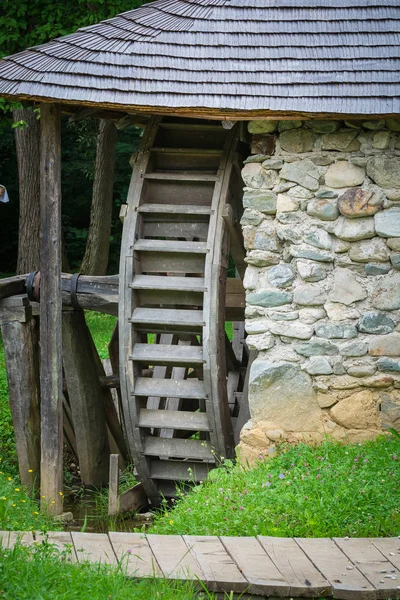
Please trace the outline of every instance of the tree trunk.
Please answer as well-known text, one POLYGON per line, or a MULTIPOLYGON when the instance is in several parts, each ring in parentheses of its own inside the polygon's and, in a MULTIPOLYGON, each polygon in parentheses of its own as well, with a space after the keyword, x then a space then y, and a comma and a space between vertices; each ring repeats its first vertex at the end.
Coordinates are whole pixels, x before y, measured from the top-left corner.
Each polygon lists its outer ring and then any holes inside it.
POLYGON ((18 164, 20 208, 19 221, 19 235, 17 269, 17 275, 40 269, 40 124, 31 108, 23 108, 13 110, 14 121, 24 120, 29 126, 22 129, 15 128, 15 138, 18 164))
POLYGON ((114 123, 108 120, 100 120, 97 144, 96 160, 89 230, 85 252, 81 267, 81 272, 88 275, 105 275, 107 270, 111 229, 113 183, 115 160, 116 130, 114 123))

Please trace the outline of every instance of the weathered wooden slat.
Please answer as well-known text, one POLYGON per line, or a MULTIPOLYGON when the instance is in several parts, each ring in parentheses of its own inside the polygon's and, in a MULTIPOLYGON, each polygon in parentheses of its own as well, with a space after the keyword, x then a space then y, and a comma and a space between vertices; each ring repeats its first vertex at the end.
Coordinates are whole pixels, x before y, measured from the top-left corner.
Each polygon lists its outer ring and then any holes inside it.
POLYGON ((219 132, 224 133, 223 127, 219 124, 212 124, 204 123, 200 121, 197 123, 171 122, 165 121, 160 122, 160 128, 168 130, 179 130, 195 132, 202 132, 206 131, 213 132, 219 132))
POLYGON ((213 590, 222 590, 228 593, 232 591, 238 593, 244 592, 249 588, 249 583, 240 571, 238 567, 218 537, 214 536, 192 536, 184 535, 183 538, 190 551, 200 566, 206 578, 207 584, 207 588, 213 590))
POLYGON ((159 251, 157 252, 146 252, 140 253, 140 262, 143 273, 157 273, 180 274, 193 274, 202 275, 204 272, 204 256, 200 254, 190 254, 183 252, 172 253, 170 252, 159 251))
POLYGON ((123 572, 132 577, 146 578, 151 577, 162 577, 162 572, 144 534, 138 533, 131 533, 111 532, 108 534, 112 546, 119 562, 122 563, 123 572))
POLYGON ((384 599, 396 594, 397 589, 400 584, 400 571, 393 566, 378 549, 374 546, 372 542, 365 538, 332 538, 340 549, 365 577, 377 590, 377 599, 384 599))
POLYGON ((182 481, 188 481, 197 482, 205 480, 209 472, 213 466, 211 463, 206 463, 172 460, 174 461, 151 459, 151 475, 152 479, 158 479, 182 481))
POLYGON ((143 325, 151 327, 151 325, 161 325, 170 326, 194 330, 196 331, 204 325, 202 310, 190 310, 160 309, 136 308, 132 315, 131 322, 137 325, 143 325))
POLYGON ((72 531, 71 534, 78 562, 83 562, 88 561, 92 563, 103 563, 115 566, 117 565, 117 560, 114 551, 108 538, 107 534, 97 533, 85 533, 72 531))
POLYGON ((279 538, 263 536, 257 536, 260 543, 277 568, 290 586, 290 596, 301 596, 310 597, 332 595, 332 586, 322 574, 317 569, 313 563, 292 538, 279 538))
POLYGON ((377 595, 376 589, 353 564, 332 540, 323 538, 318 539, 308 538, 296 538, 296 542, 317 568, 332 586, 334 598, 338 598, 346 600, 363 600, 368 598, 375 599, 377 595))
POLYGON ((222 153, 222 149, 198 148, 181 148, 159 147, 154 147, 151 149, 153 153, 174 154, 181 155, 181 154, 186 155, 199 155, 199 156, 203 155, 220 156, 222 153))
POLYGON ((134 251, 149 252, 155 252, 178 253, 201 254, 206 254, 208 251, 206 242, 169 241, 171 240, 147 240, 141 239, 136 242, 134 246, 134 251))
POLYGON ((204 580, 205 576, 196 560, 194 559, 182 537, 177 535, 164 536, 151 534, 146 536, 152 551, 165 577, 171 579, 194 580, 200 579, 204 580))
POLYGON ((131 356, 131 360, 152 365, 158 364, 167 365, 190 365, 203 364, 203 357, 202 348, 193 346, 189 347, 172 346, 161 344, 135 344, 131 356))
POLYGON ((35 532, 35 545, 40 544, 44 542, 50 544, 62 552, 66 560, 73 563, 77 563, 77 558, 74 545, 73 544, 71 533, 67 531, 57 531, 44 534, 40 532, 35 532))
POLYGON ((0 531, 0 546, 4 548, 12 549, 17 543, 26 546, 31 546, 34 544, 34 540, 32 532, 3 531, 0 531))
POLYGON ((180 430, 195 431, 209 431, 210 429, 207 415, 205 413, 182 411, 173 411, 157 410, 141 409, 139 419, 139 427, 152 428, 168 428, 180 430))
POLYGON ((230 252, 238 272, 242 280, 243 280, 247 265, 245 264, 246 252, 244 245, 243 236, 240 224, 235 222, 233 207, 227 203, 224 208, 223 218, 228 229, 230 237, 230 252))
POLYGON ((23 294, 25 291, 25 282, 27 275, 17 275, 17 276, 6 278, 0 278, 0 299, 6 298, 12 296, 19 294, 23 294))
POLYGON ((211 448, 208 442, 201 440, 197 440, 174 438, 171 439, 159 437, 149 437, 145 437, 144 451, 146 455, 151 456, 178 458, 186 458, 196 460, 205 460, 211 462, 215 462, 215 458, 211 448))
POLYGON ((256 538, 248 537, 224 537, 219 538, 243 575, 249 583, 248 593, 267 596, 290 597, 291 591, 291 586, 264 550, 259 542, 256 538))
POLYGON ((142 237, 147 238, 184 239, 191 241, 195 239, 203 242, 207 239, 208 225, 206 222, 193 222, 175 221, 170 220, 163 222, 160 221, 160 217, 158 216, 157 220, 151 219, 143 221, 142 232, 142 237))
POLYGON ((138 212, 143 213, 151 213, 173 215, 210 215, 212 211, 209 206, 194 205, 164 204, 155 204, 148 203, 138 206, 138 212))
POLYGON ((400 570, 400 538, 372 538, 371 540, 375 547, 399 570, 400 570))
POLYGON ((187 380, 160 379, 156 378, 146 378, 136 378, 134 385, 133 394, 137 396, 148 396, 169 397, 191 399, 205 399, 206 395, 203 382, 201 381, 191 379, 187 380))
POLYGON ((148 173, 144 175, 145 179, 152 180, 170 181, 187 182, 213 182, 217 181, 218 177, 214 175, 202 174, 180 173, 148 173))
POLYGON ((162 276, 140 275, 136 275, 133 280, 131 286, 133 289, 164 290, 192 292, 203 292, 205 288, 204 278, 196 277, 184 277, 162 276))

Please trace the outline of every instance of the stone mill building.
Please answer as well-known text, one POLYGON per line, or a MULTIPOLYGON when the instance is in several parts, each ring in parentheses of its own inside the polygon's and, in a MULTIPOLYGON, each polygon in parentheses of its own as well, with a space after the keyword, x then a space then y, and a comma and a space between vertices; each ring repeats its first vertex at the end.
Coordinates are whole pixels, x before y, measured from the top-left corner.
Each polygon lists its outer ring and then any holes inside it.
MULTIPOLYGON (((247 380, 249 411, 240 435, 240 457, 250 462, 272 451, 277 441, 321 440, 327 435, 342 441, 359 442, 375 437, 383 429, 400 427, 400 8, 398 0, 161 0, 0 61, 0 96, 36 103, 53 103, 69 114, 85 108, 117 120, 128 114, 144 123, 149 116, 178 121, 190 133, 196 124, 240 130, 242 181, 236 179, 235 190, 242 200, 239 221, 245 250, 242 290, 245 295, 246 345, 254 357, 247 380)), ((196 147, 193 142, 185 141, 185 148, 196 147)))

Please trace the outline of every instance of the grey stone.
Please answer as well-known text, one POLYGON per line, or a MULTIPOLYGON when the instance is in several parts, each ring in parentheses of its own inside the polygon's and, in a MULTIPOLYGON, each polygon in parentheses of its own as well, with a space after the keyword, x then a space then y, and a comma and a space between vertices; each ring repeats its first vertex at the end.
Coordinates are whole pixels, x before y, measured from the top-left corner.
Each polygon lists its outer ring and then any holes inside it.
POLYGON ((259 225, 262 221, 263 219, 263 215, 259 211, 246 208, 244 211, 240 221, 241 226, 251 225, 249 226, 255 226, 259 225))
POLYGON ((329 339, 351 339, 357 337, 357 331, 355 327, 350 325, 343 324, 337 323, 331 323, 327 322, 318 324, 315 328, 315 332, 318 337, 329 339))
POLYGON ((298 246, 291 246, 289 250, 292 257, 296 258, 300 258, 317 261, 318 262, 332 262, 334 259, 334 255, 330 252, 316 249, 312 247, 305 245, 300 245, 298 246))
POLYGON ((394 269, 396 270, 400 270, 400 253, 391 253, 390 258, 391 263, 394 269))
POLYGON ((386 244, 383 239, 376 238, 366 240, 353 244, 350 250, 349 255, 352 261, 365 263, 372 262, 387 262, 389 258, 389 252, 386 244))
POLYGON ((380 335, 370 338, 369 345, 369 354, 372 356, 393 356, 398 357, 400 354, 400 333, 395 332, 385 335, 380 335))
POLYGON ((367 173, 380 187, 387 188, 400 188, 400 157, 389 157, 382 155, 370 157, 367 163, 367 173))
POLYGON ((340 321, 347 321, 353 319, 358 319, 360 315, 359 311, 356 309, 337 302, 328 302, 324 304, 324 308, 330 320, 335 322, 340 321))
POLYGON ((390 188, 391 189, 387 189, 383 190, 384 194, 386 195, 389 200, 397 202, 398 201, 400 201, 400 189, 390 188))
POLYGON ((335 162, 335 157, 331 155, 327 154, 316 154, 314 153, 310 158, 314 163, 315 164, 319 166, 327 166, 335 162))
POLYGON ((268 318, 272 320, 273 321, 291 321, 295 320, 299 318, 299 312, 297 311, 281 312, 276 312, 268 311, 268 318))
POLYGON ((279 306, 291 303, 293 298, 293 294, 284 291, 272 289, 266 289, 256 292, 248 293, 246 297, 247 304, 261 306, 269 308, 270 307, 279 306))
POLYGON ((333 369, 333 373, 336 375, 342 375, 346 374, 346 370, 343 364, 342 359, 341 357, 333 357, 330 361, 333 369))
POLYGON ((321 229, 313 229, 304 237, 304 241, 310 245, 325 250, 330 250, 332 247, 332 239, 329 233, 321 229))
POLYGON ((305 188, 301 186, 297 185, 293 186, 288 192, 288 196, 295 197, 293 198, 307 199, 311 199, 313 196, 313 192, 312 192, 305 188))
POLYGON ((302 127, 303 122, 298 120, 283 120, 279 121, 279 128, 278 126, 279 132, 281 132, 286 131, 292 129, 297 129, 302 127))
POLYGON ((319 178, 320 174, 318 169, 312 161, 308 159, 305 159, 295 163, 285 163, 279 175, 284 179, 297 183, 310 190, 315 191, 319 188, 319 178))
POLYGON ((259 267, 270 266, 280 263, 279 255, 275 253, 258 250, 253 250, 246 255, 245 262, 250 265, 259 267))
POLYGON ((358 188, 354 188, 346 191, 338 200, 338 207, 341 214, 349 218, 356 218, 372 216, 382 209, 383 199, 383 195, 374 194, 372 190, 358 188))
POLYGON ((254 349, 260 351, 264 351, 269 349, 273 347, 275 342, 274 337, 270 333, 266 332, 255 335, 249 335, 246 339, 246 343, 250 349, 254 349))
POLYGON ((269 269, 267 276, 269 282, 272 286, 285 288, 289 286, 293 281, 295 276, 292 267, 286 264, 279 264, 269 269))
POLYGON ((252 266, 248 266, 246 269, 245 274, 243 281, 243 286, 246 290, 249 289, 255 289, 259 280, 259 273, 258 269, 252 266))
POLYGON ((258 358, 252 363, 249 380, 249 400, 251 417, 257 420, 267 420, 274 423, 287 430, 310 431, 317 429, 319 425, 321 410, 316 400, 316 394, 313 389, 311 377, 293 364, 285 362, 272 363, 266 360, 258 358))
POLYGON ((390 249, 396 251, 396 252, 400 252, 400 238, 390 238, 385 241, 390 249))
POLYGON ((249 133, 254 134, 268 133, 272 133, 276 130, 278 125, 278 121, 270 120, 260 120, 256 121, 250 121, 248 124, 248 129, 249 133))
POLYGON ((276 218, 279 222, 283 224, 300 223, 303 219, 303 214, 300 210, 296 212, 282 213, 277 213, 276 218))
POLYGON ((375 236, 375 228, 374 217, 368 217, 356 219, 351 219, 341 216, 337 221, 334 228, 334 234, 339 238, 345 241, 358 241, 364 239, 369 239, 375 236))
POLYGON ((243 162, 244 166, 245 164, 254 163, 261 163, 265 161, 265 160, 269 158, 269 155, 261 154, 254 154, 245 159, 243 162))
MULTIPOLYGON (((393 207, 376 214, 374 218, 375 222, 375 226, 376 232, 379 236, 393 238, 400 237, 400 207, 393 207)), ((399 170, 400 168, 400 162, 399 164, 399 170)))
POLYGON ((301 321, 307 324, 313 324, 317 321, 324 318, 327 315, 324 309, 319 307, 317 308, 313 308, 304 308, 300 309, 299 313, 299 317, 301 321))
POLYGON ((387 128, 393 131, 400 132, 400 119, 390 118, 388 119, 386 119, 385 123, 387 128))
POLYGON ((339 216, 339 211, 337 205, 337 201, 329 199, 319 199, 317 198, 310 201, 307 206, 307 213, 311 216, 315 217, 324 221, 332 221, 336 220, 339 216))
POLYGON ((333 238, 333 249, 335 253, 341 254, 345 253, 349 251, 351 247, 351 243, 347 242, 345 242, 337 238, 333 238))
POLYGON ((354 119, 352 120, 345 120, 344 122, 345 126, 350 128, 353 129, 357 129, 357 130, 361 129, 362 126, 361 121, 354 119))
POLYGON ((358 131, 354 130, 343 130, 332 133, 328 133, 322 136, 321 141, 321 146, 322 150, 333 150, 350 152, 359 151, 361 146, 359 141, 356 139, 358 135, 358 131))
POLYGON ((338 354, 338 349, 336 345, 329 341, 321 339, 313 338, 309 342, 305 342, 294 347, 295 351, 302 356, 307 357, 323 355, 327 355, 332 356, 338 354))
POLYGON ((369 263, 365 265, 365 273, 372 276, 381 275, 387 274, 391 269, 391 265, 387 263, 385 264, 369 263))
POLYGON ((325 182, 328 187, 337 188, 354 187, 362 184, 365 177, 365 170, 350 163, 350 162, 341 160, 331 165, 325 175, 325 182))
POLYGON ((277 203, 276 207, 277 213, 285 213, 298 211, 299 207, 299 202, 294 200, 287 195, 283 194, 278 194, 277 199, 277 203))
POLYGON ((295 183, 291 182, 283 182, 278 184, 273 188, 273 192, 278 193, 283 193, 287 191, 296 185, 295 183))
POLYGON ((373 139, 372 147, 376 149, 385 150, 389 148, 390 139, 391 135, 390 131, 379 131, 374 134, 373 139))
POLYGON ((351 271, 347 269, 337 268, 334 274, 334 280, 332 290, 328 297, 330 301, 344 304, 348 306, 355 302, 362 300, 367 297, 367 291, 360 285, 351 271))
POLYGON ((380 408, 381 412, 382 426, 385 429, 394 429, 400 432, 400 400, 398 395, 392 395, 386 394, 382 394, 382 398, 380 408))
POLYGON ((376 371, 375 365, 371 365, 362 363, 363 364, 357 364, 353 365, 347 369, 347 372, 349 376, 361 378, 364 377, 369 377, 374 375, 376 371))
POLYGON ((374 312, 370 312, 363 314, 359 321, 358 326, 359 331, 364 333, 373 334, 386 334, 391 333, 394 329, 394 323, 392 319, 384 313, 374 312))
POLYGON ((311 338, 313 334, 313 327, 304 324, 297 321, 295 322, 275 322, 270 324, 269 331, 276 335, 281 335, 292 338, 307 340, 311 338))
POLYGON ((382 278, 376 285, 371 295, 371 305, 379 310, 396 310, 400 308, 400 274, 396 273, 395 274, 382 277, 382 278))
POLYGON ((282 228, 278 229, 277 233, 280 240, 285 241, 289 241, 292 243, 297 244, 301 243, 302 239, 302 235, 290 227, 284 227, 286 228, 282 228))
POLYGON ((304 285, 300 285, 294 290, 294 294, 293 298, 295 303, 301 306, 314 306, 323 305, 327 298, 326 293, 321 287, 313 284, 306 284, 304 285))
POLYGON ((241 174, 244 182, 246 186, 257 189, 261 188, 265 188, 272 189, 277 181, 278 176, 275 170, 265 170, 260 164, 256 163, 251 163, 245 165, 242 170, 241 174))
POLYGON ((322 280, 326 278, 326 270, 319 265, 312 262, 298 260, 296 264, 298 272, 301 278, 308 282, 317 282, 322 280))
POLYGON ((269 331, 269 324, 270 324, 269 320, 263 318, 259 319, 255 318, 257 319, 246 320, 245 327, 246 332, 250 335, 254 335, 267 332, 269 331))
POLYGON ((243 204, 244 208, 249 208, 261 212, 265 214, 276 214, 276 195, 272 191, 266 190, 248 190, 244 192, 243 200, 243 204))
POLYGON ((281 159, 273 158, 272 158, 265 160, 262 164, 263 169, 268 169, 279 170, 283 167, 284 161, 281 159))
POLYGON ((375 131, 384 127, 385 127, 385 120, 383 119, 377 119, 375 120, 370 120, 364 121, 362 122, 362 126, 367 129, 375 131))
POLYGON ((377 364, 379 370, 385 372, 400 372, 400 360, 397 360, 392 358, 384 357, 383 357, 378 359, 377 364))
POLYGON ((337 131, 340 127, 340 121, 318 120, 309 120, 309 127, 314 131, 318 133, 331 133, 337 131))
POLYGON ((361 341, 353 341, 349 342, 340 344, 339 349, 341 355, 347 357, 358 357, 367 354, 368 350, 368 346, 367 342, 361 341))
POLYGON ((281 147, 284 151, 296 153, 302 153, 311 151, 313 147, 313 143, 315 139, 314 134, 310 131, 302 129, 292 129, 281 133, 279 140, 281 147))
POLYGON ((326 357, 320 356, 314 356, 316 357, 311 357, 307 363, 305 368, 307 372, 311 375, 329 375, 333 373, 333 369, 330 362, 326 357))
POLYGON ((272 230, 268 228, 263 229, 259 228, 258 229, 255 234, 254 241, 254 249, 265 251, 277 252, 279 249, 278 241, 276 236, 272 230))
POLYGON ((321 199, 334 199, 338 197, 338 193, 336 191, 322 188, 315 193, 315 197, 321 199))

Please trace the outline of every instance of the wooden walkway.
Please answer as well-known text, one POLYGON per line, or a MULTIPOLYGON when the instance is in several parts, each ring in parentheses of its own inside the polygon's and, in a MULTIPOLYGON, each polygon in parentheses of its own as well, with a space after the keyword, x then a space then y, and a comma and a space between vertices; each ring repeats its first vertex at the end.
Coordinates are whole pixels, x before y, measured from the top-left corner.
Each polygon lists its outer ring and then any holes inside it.
MULTIPOLYGON (((114 532, 103 534, 72 532, 49 532, 49 541, 61 549, 70 546, 72 562, 92 561, 115 565, 124 560, 127 575, 138 578, 155 577, 186 580, 202 580, 210 591, 221 592, 247 593, 253 596, 298 597, 332 597, 340 599, 390 599, 400 598, 400 538, 335 538, 331 539, 319 538, 228 537, 204 536, 154 535, 114 532)), ((40 534, 9 532, 0 532, 0 542, 3 547, 11 548, 19 538, 24 545, 33 545, 44 540, 40 534)))

